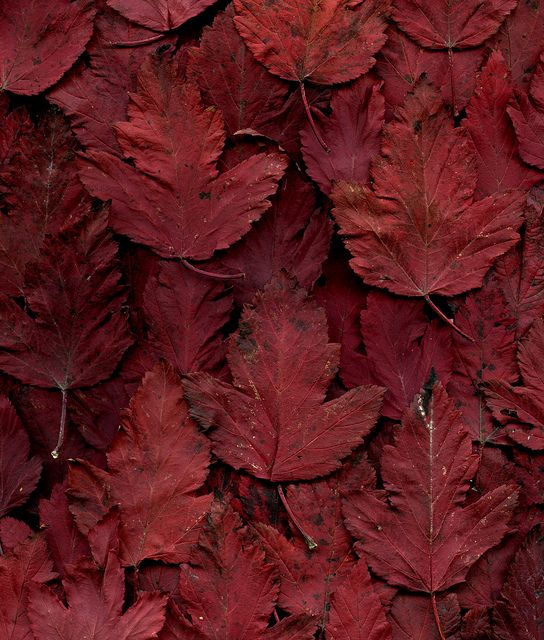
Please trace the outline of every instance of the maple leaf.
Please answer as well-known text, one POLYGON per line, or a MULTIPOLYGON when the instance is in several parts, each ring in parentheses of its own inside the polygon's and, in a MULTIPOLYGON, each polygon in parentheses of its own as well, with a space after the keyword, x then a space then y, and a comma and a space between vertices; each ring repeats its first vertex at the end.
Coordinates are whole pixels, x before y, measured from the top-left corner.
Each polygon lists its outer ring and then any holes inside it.
POLYGON ((169 31, 177 28, 206 9, 216 2, 216 0, 107 0, 108 5, 119 12, 129 20, 155 31, 169 31))
POLYGON ((89 544, 76 527, 73 517, 69 510, 69 503, 65 493, 66 485, 56 484, 53 488, 49 500, 42 499, 39 504, 40 524, 43 529, 48 549, 57 570, 61 575, 65 575, 67 568, 77 564, 86 557, 90 556, 89 544))
POLYGON ((539 34, 544 30, 544 4, 541 0, 520 1, 503 22, 498 32, 491 42, 493 48, 500 48, 510 71, 514 84, 525 90, 530 81, 532 73, 537 65, 541 52, 541 47, 539 41, 539 34))
POLYGON ((436 49, 471 48, 480 45, 497 31, 502 21, 516 7, 516 0, 469 0, 464 2, 445 0, 396 0, 392 14, 393 18, 408 35, 425 47, 436 49))
MULTIPOLYGON (((89 59, 88 64, 81 62, 72 68, 47 94, 47 99, 61 109, 69 118, 74 133, 81 144, 88 151, 106 151, 121 156, 121 151, 114 133, 113 124, 126 119, 130 91, 135 91, 138 71, 144 61, 154 49, 152 44, 135 47, 114 47, 113 42, 134 40, 143 41, 158 34, 128 21, 118 13, 106 6, 104 0, 97 0, 99 10, 96 17, 93 35, 86 48, 86 54, 89 59)), ((174 38, 170 36, 163 39, 164 46, 172 42, 174 38)))
POLYGON ((528 94, 522 93, 517 96, 517 102, 507 109, 514 125, 519 145, 519 153, 524 161, 539 168, 544 170, 544 150, 542 142, 544 129, 544 57, 541 56, 531 81, 528 94))
POLYGON ((321 274, 321 268, 327 254, 332 233, 332 225, 330 219, 318 207, 314 190, 308 181, 304 180, 300 173, 291 167, 280 182, 277 193, 271 198, 272 204, 270 209, 252 228, 246 235, 223 255, 218 256, 218 263, 228 269, 245 273, 247 277, 233 281, 233 290, 236 301, 240 303, 251 302, 256 293, 266 285, 283 268, 294 275, 302 286, 311 288, 321 274))
POLYGON ((181 565, 180 584, 180 594, 185 609, 190 616, 192 625, 204 638, 234 640, 261 638, 268 625, 268 621, 273 611, 278 591, 278 577, 274 566, 266 562, 264 552, 251 537, 238 516, 231 508, 214 503, 202 532, 198 547, 190 559, 191 565, 181 565))
POLYGON ((36 640, 79 640, 83 637, 89 640, 109 640, 113 637, 123 640, 150 640, 156 637, 164 622, 164 609, 167 599, 159 594, 144 594, 126 611, 122 612, 125 591, 124 572, 116 556, 110 552, 103 575, 90 561, 72 569, 63 580, 67 605, 62 602, 56 593, 46 586, 36 586, 30 589, 28 611, 31 627, 36 640))
POLYGON ((173 64, 167 64, 159 57, 144 62, 139 77, 139 93, 132 94, 128 112, 130 121, 116 125, 119 143, 125 155, 134 159, 134 168, 114 156, 99 151, 87 154, 88 161, 79 174, 92 194, 104 200, 112 199, 111 223, 114 230, 150 247, 163 257, 202 260, 209 259, 216 250, 226 248, 245 234, 271 203, 266 198, 273 193, 287 163, 279 154, 259 154, 250 158, 228 171, 218 174, 216 163, 223 149, 225 137, 221 114, 213 110, 206 110, 201 106, 198 90, 192 85, 183 81, 173 64))
POLYGON ((542 388, 544 381, 541 373, 544 354, 544 323, 543 319, 537 319, 534 323, 526 338, 518 348, 518 362, 524 386, 512 386, 511 382, 516 380, 504 380, 498 377, 488 381, 486 387, 487 404, 493 413, 494 418, 502 425, 506 426, 507 434, 514 442, 536 450, 544 450, 544 405, 542 399, 542 388))
POLYGON ((484 385, 488 382, 497 378, 508 384, 516 381, 518 377, 518 369, 515 358, 516 350, 514 325, 502 291, 496 279, 491 275, 483 287, 467 295, 456 310, 456 323, 460 330, 473 339, 469 344, 462 336, 452 335, 453 372, 449 387, 449 392, 463 416, 464 422, 469 429, 474 440, 478 441, 481 446, 497 440, 501 434, 486 407, 484 385))
POLYGON ((30 640, 32 636, 28 615, 28 600, 29 590, 33 584, 47 583, 55 578, 51 561, 48 555, 45 540, 41 535, 35 535, 26 525, 10 518, 6 518, 1 521, 2 525, 1 538, 4 553, 0 557, 0 590, 2 594, 0 601, 0 633, 2 638, 13 640, 30 640), (11 528, 11 535, 7 535, 6 525, 11 528))
MULTIPOLYGON (((21 135, 13 136, 10 140, 10 157, 4 170, 0 169, 0 193, 4 191, 4 202, 6 206, 6 214, 0 216, 0 285, 5 295, 16 296, 24 295, 23 285, 26 266, 30 261, 38 260, 47 235, 55 235, 79 221, 88 213, 90 200, 77 175, 77 167, 74 162, 76 142, 70 131, 66 121, 58 114, 46 113, 37 126, 31 126, 21 135)), ((19 117, 26 119, 29 115, 21 113, 19 117)))
POLYGON ((387 621, 380 601, 373 588, 364 559, 359 559, 352 570, 331 596, 330 614, 326 629, 326 637, 332 640, 354 640, 358 638, 365 638, 365 640, 392 640, 391 627, 387 621))
POLYGON ((157 276, 150 279, 145 288, 143 309, 149 329, 149 341, 156 354, 174 365, 179 371, 185 373, 202 370, 214 372, 218 371, 224 357, 222 329, 229 319, 232 309, 232 295, 226 291, 222 284, 212 282, 188 271, 181 265, 171 262, 162 262, 157 276))
MULTIPOLYGON (((418 638, 429 640, 461 640, 459 633, 461 623, 460 608, 455 594, 450 594, 438 597, 436 601, 436 610, 441 622, 441 630, 437 628, 432 604, 429 599, 419 595, 399 593, 393 600, 389 617, 394 640, 411 640, 418 638)), ((469 640, 477 639, 469 636, 469 640)))
POLYGON ((402 106, 408 93, 412 92, 417 82, 426 77, 440 92, 445 103, 453 106, 455 113, 464 108, 473 94, 476 83, 476 78, 484 56, 484 48, 473 48, 465 50, 446 51, 426 49, 420 46, 392 24, 386 32, 387 40, 377 58, 376 71, 384 81, 383 91, 387 107, 386 120, 390 120, 398 106, 402 106))
POLYGON ((542 179, 542 174, 523 163, 519 157, 517 141, 507 110, 514 94, 512 83, 503 57, 500 52, 496 51, 491 54, 482 71, 474 94, 467 109, 467 117, 463 122, 473 142, 477 155, 478 182, 476 191, 479 198, 511 188, 527 189, 542 179))
POLYGON ((145 559, 153 559, 176 563, 188 560, 191 548, 197 541, 202 522, 211 502, 211 495, 201 495, 199 491, 206 479, 210 456, 208 440, 198 430, 188 414, 181 382, 169 365, 161 364, 144 377, 142 385, 133 397, 121 422, 121 428, 107 453, 108 473, 82 461, 72 465, 69 476, 71 510, 81 531, 86 534, 102 519, 113 505, 118 505, 120 518, 120 556, 124 565, 137 566, 145 559))
MULTIPOLYGON (((370 372, 372 380, 387 387, 381 414, 393 419, 399 419, 404 411, 411 403, 414 396, 428 379, 432 371, 444 385, 448 383, 452 370, 451 339, 450 333, 435 321, 430 324, 425 316, 422 301, 415 300, 397 299, 383 292, 372 292, 368 295, 366 309, 360 313, 360 329, 367 357, 365 379, 370 372)), ((348 382, 354 382, 353 375, 348 382)))
POLYGON ((513 191, 472 202, 476 181, 474 152, 465 131, 455 127, 430 86, 420 85, 398 112, 394 122, 385 127, 381 157, 373 164, 371 173, 374 183, 372 189, 357 183, 340 183, 333 191, 334 215, 353 257, 350 263, 355 272, 368 283, 405 296, 422 296, 432 305, 430 294, 452 296, 480 286, 493 260, 507 251, 518 239, 523 193, 513 191))
POLYGON ((16 3, 2 2, 0 8, 0 89, 23 95, 35 95, 53 85, 72 65, 83 51, 92 33, 95 11, 92 0, 49 0, 47 4, 37 3, 33 0, 20 0, 16 3))
POLYGON ((494 629, 497 638, 501 640, 538 640, 542 633, 542 621, 544 613, 544 598, 543 594, 544 578, 544 541, 541 528, 537 526, 527 538, 526 542, 516 555, 511 565, 510 573, 502 590, 501 598, 495 609, 493 616, 495 624, 494 629))
POLYGON ((374 56, 384 43, 385 16, 388 10, 388 2, 383 0, 366 0, 354 3, 347 0, 328 0, 321 2, 302 0, 277 0, 271 3, 264 3, 257 0, 235 0, 236 17, 235 22, 238 30, 255 57, 273 73, 284 79, 302 83, 308 81, 318 84, 333 84, 353 80, 367 71, 375 62, 374 56))
POLYGON ((286 496, 292 511, 298 521, 303 522, 308 536, 319 541, 317 548, 310 551, 302 537, 295 532, 291 541, 270 525, 257 524, 256 529, 260 536, 268 558, 273 561, 279 569, 280 581, 279 608, 294 614, 306 613, 315 616, 323 630, 329 612, 331 596, 344 577, 352 571, 355 563, 351 538, 344 525, 342 517, 340 489, 345 489, 354 474, 361 483, 373 481, 373 477, 368 478, 367 464, 353 465, 347 473, 341 472, 332 477, 309 484, 289 485, 286 496))
POLYGON ((288 97, 289 85, 268 72, 265 67, 257 62, 236 29, 234 23, 234 8, 231 3, 226 10, 217 15, 211 27, 204 28, 199 47, 190 52, 190 60, 187 76, 195 79, 206 101, 220 109, 225 121, 225 126, 228 134, 232 135, 241 130, 266 131, 268 122, 274 119, 283 107, 288 97))
POLYGON ((15 410, 7 397, 0 396, 0 517, 5 516, 10 510, 25 503, 38 484, 42 468, 39 458, 35 456, 29 459, 30 448, 28 437, 15 410))
POLYGON ((40 260, 27 266, 24 288, 26 302, 31 315, 5 296, 0 299, 0 368, 24 383, 47 388, 58 388, 62 394, 62 413, 58 443, 53 453, 55 458, 63 441, 68 390, 97 383, 111 374, 123 353, 131 343, 126 318, 120 311, 125 299, 115 258, 117 247, 106 228, 106 220, 103 212, 94 219, 90 217, 64 235, 49 239, 43 247, 40 260))
POLYGON ((524 216, 525 222, 522 237, 522 241, 498 260, 494 268, 508 307, 510 316, 516 321, 516 338, 523 337, 535 319, 544 314, 544 265, 541 258, 544 252, 544 193, 541 188, 535 187, 528 193, 524 216))
MULTIPOLYGON (((462 505, 478 463, 478 455, 472 453, 471 438, 452 402, 440 384, 436 382, 432 389, 423 392, 404 415, 401 429, 393 445, 385 445, 382 450, 381 473, 389 498, 383 499, 367 491, 352 492, 346 500, 344 512, 347 526, 354 536, 362 541, 362 548, 372 570, 392 584, 416 591, 428 592, 434 602, 435 594, 463 581, 468 570, 483 553, 498 543, 508 530, 508 524, 517 500, 517 485, 501 485, 467 506, 462 505)), ((437 616, 437 628, 441 624, 437 616)))
POLYGON ((229 339, 228 360, 234 380, 234 385, 224 383, 205 374, 190 375, 185 386, 192 414, 204 428, 209 428, 216 455, 234 468, 245 470, 257 477, 277 482, 310 479, 329 473, 340 466, 342 458, 358 445, 373 426, 378 416, 383 390, 377 387, 360 387, 351 390, 338 399, 323 403, 326 391, 336 372, 339 359, 339 345, 328 344, 325 314, 291 279, 282 274, 256 296, 253 308, 245 307, 238 330, 229 339))
POLYGON ((329 194, 334 183, 338 181, 355 181, 363 184, 368 181, 370 162, 379 151, 381 130, 384 122, 384 99, 380 90, 381 84, 366 76, 347 86, 341 88, 333 94, 331 102, 332 114, 328 117, 320 115, 316 120, 329 149, 327 153, 319 143, 314 134, 307 127, 301 131, 302 154, 309 174, 325 194, 329 194))

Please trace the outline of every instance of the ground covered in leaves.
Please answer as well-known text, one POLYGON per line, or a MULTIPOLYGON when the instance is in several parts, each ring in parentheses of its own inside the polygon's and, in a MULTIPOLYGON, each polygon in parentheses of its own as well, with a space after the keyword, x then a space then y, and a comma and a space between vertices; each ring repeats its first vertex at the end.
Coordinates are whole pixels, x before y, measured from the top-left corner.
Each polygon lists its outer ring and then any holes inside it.
POLYGON ((17 640, 544 640, 544 51, 544 0, 233 0, 0 0, 0 639, 17 640))

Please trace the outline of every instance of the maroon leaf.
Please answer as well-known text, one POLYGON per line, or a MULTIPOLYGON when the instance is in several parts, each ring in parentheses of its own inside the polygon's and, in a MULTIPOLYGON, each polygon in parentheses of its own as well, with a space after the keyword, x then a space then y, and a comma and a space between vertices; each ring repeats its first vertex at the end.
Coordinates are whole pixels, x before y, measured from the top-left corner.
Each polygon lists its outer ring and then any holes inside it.
POLYGON ((463 581, 470 566, 487 550, 499 542, 508 530, 508 524, 517 500, 516 485, 502 485, 468 506, 462 504, 478 463, 478 456, 471 453, 471 437, 443 388, 438 384, 418 397, 403 418, 403 425, 393 446, 384 445, 381 463, 381 473, 389 495, 388 500, 383 500, 367 491, 354 492, 348 497, 345 507, 346 523, 351 532, 362 541, 362 547, 372 570, 392 584, 433 595, 463 581))
POLYGON ((214 3, 217 0, 107 0, 109 6, 118 11, 129 20, 155 31, 168 31, 179 27, 190 19, 196 16, 214 3))
POLYGON ((304 290, 298 289, 293 281, 282 274, 254 299, 254 308, 245 308, 239 328, 229 341, 229 363, 235 385, 226 384, 204 374, 192 375, 185 385, 193 416, 206 428, 212 427, 210 434, 217 456, 235 468, 245 470, 257 477, 279 482, 314 478, 328 473, 339 467, 341 459, 359 444, 375 423, 380 407, 383 390, 377 387, 357 387, 338 399, 323 403, 326 391, 336 371, 339 357, 339 346, 327 342, 325 313, 306 297, 304 290))
POLYGON ((161 256, 203 260, 211 257, 215 250, 228 247, 242 236, 271 204, 266 198, 273 193, 287 163, 279 154, 260 154, 219 175, 216 168, 216 162, 223 148, 225 135, 220 114, 202 107, 197 89, 183 82, 173 63, 169 64, 159 58, 144 63, 139 76, 139 92, 130 96, 129 122, 117 124, 118 140, 125 155, 134 159, 136 168, 124 163, 117 157, 101 152, 91 152, 86 158, 91 162, 80 171, 83 181, 92 194, 105 200, 112 199, 111 224, 116 231, 152 248, 161 256))
POLYGON ((30 449, 28 437, 11 403, 6 397, 0 396, 0 517, 4 516, 14 508, 24 504, 37 485, 40 478, 42 466, 37 456, 29 458, 30 449))
POLYGON ((206 437, 198 433, 195 425, 188 415, 180 380, 169 366, 160 365, 146 375, 140 388, 133 397, 121 423, 121 429, 108 452, 108 473, 81 461, 72 467, 69 479, 72 509, 81 532, 87 534, 108 511, 112 505, 118 505, 120 517, 120 556, 124 565, 137 566, 145 559, 154 559, 169 562, 184 562, 190 557, 191 547, 196 543, 203 519, 211 502, 211 495, 200 495, 200 490, 206 478, 209 461, 209 447, 206 437))
POLYGON ((518 238, 516 230, 520 223, 520 193, 513 192, 472 202, 476 179, 474 152, 463 130, 454 128, 433 91, 423 84, 398 112, 396 121, 385 127, 382 155, 372 167, 373 189, 354 183, 340 183, 333 192, 334 214, 349 249, 354 256, 350 263, 353 269, 370 284, 386 288, 400 295, 429 297, 433 293, 450 296, 479 286, 492 262, 514 244, 518 238))
POLYGON ((124 640, 152 640, 164 624, 164 610, 166 599, 159 594, 144 594, 129 608, 122 613, 125 587, 123 570, 115 554, 111 553, 102 576, 92 564, 83 564, 71 571, 63 581, 67 604, 66 606, 50 588, 43 586, 36 586, 31 589, 29 601, 28 614, 36 640, 75 640, 83 637, 92 640, 110 640, 114 637, 124 640))
POLYGON ((85 45, 91 36, 95 11, 91 0, 52 0, 45 3, 37 3, 32 0, 21 0, 16 3, 3 2, 0 6, 0 90, 8 90, 16 94, 31 95, 39 93, 54 84, 72 65, 84 50, 85 45))

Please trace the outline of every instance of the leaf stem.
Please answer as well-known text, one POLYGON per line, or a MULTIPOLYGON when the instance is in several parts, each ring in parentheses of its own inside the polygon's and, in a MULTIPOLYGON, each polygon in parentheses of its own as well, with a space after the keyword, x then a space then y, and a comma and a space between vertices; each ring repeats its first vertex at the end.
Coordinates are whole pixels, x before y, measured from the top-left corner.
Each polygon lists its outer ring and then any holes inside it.
POLYGON ((223 274, 215 272, 211 272, 197 267, 185 259, 182 258, 181 261, 184 267, 194 272, 207 277, 216 279, 221 280, 227 280, 244 278, 246 274, 242 272, 231 274, 223 274))
POLYGON ((312 115, 310 106, 307 99, 304 83, 301 81, 300 86, 302 99, 309 123, 318 141, 323 148, 329 154, 331 150, 325 142, 318 130, 312 115))
POLYGON ((274 607, 273 612, 274 617, 275 621, 276 625, 277 624, 281 621, 280 620, 276 607, 274 607))
POLYGON ((440 640, 446 640, 445 636, 443 632, 438 611, 436 601, 436 597, 434 591, 431 595, 431 599, 434 617, 440 640))
POLYGON ((59 430, 57 443, 54 450, 51 452, 51 456, 56 460, 59 456, 59 451, 63 444, 65 435, 66 418, 67 414, 67 389, 63 388, 61 390, 62 399, 61 412, 59 430))
POLYGON ((310 550, 316 549, 318 545, 313 539, 306 531, 302 524, 296 515, 295 515, 287 501, 285 494, 281 485, 278 485, 277 489, 282 503, 290 518, 293 523, 299 531, 304 538, 307 545, 310 550))
POLYGON ((428 294, 425 296, 425 300, 437 315, 441 318, 459 334, 474 344, 474 339, 470 336, 465 333, 454 323, 452 319, 447 317, 444 313, 432 300, 428 294))
POLYGON ((166 37, 167 33, 160 33, 153 36, 139 40, 133 41, 120 41, 110 42, 110 47, 123 48, 130 48, 135 47, 142 46, 154 43, 166 37))

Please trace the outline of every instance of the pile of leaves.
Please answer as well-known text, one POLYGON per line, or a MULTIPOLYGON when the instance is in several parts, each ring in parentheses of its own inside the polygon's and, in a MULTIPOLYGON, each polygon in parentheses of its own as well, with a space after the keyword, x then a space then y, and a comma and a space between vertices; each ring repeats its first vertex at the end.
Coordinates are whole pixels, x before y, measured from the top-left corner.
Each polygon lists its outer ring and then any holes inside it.
POLYGON ((544 624, 544 0, 233 0, 0 0, 0 639, 15 640, 543 640, 544 624))

